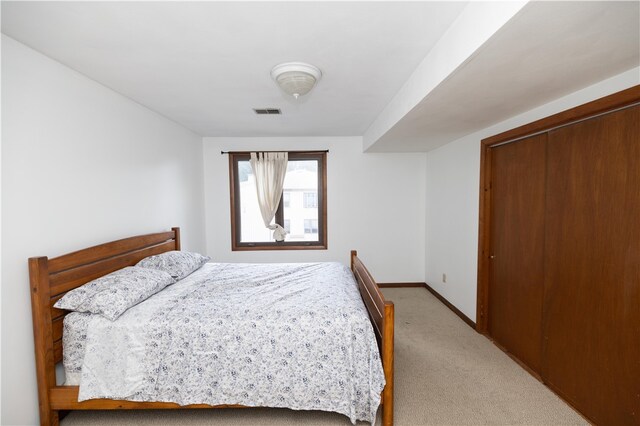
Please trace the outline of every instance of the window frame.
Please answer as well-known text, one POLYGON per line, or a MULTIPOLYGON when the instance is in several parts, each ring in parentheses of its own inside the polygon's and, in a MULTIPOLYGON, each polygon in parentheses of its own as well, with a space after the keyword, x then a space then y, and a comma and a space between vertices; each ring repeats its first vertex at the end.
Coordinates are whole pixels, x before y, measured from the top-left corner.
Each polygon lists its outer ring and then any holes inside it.
MULTIPOLYGON (((241 219, 240 192, 238 165, 238 161, 249 161, 251 152, 229 152, 230 213, 231 223, 231 241, 232 251, 283 250, 324 250, 328 249, 327 238, 327 178, 326 151, 288 151, 288 160, 318 160, 318 189, 317 193, 318 213, 318 241, 248 242, 241 242, 241 219)), ((284 216, 284 198, 282 194, 276 215, 276 222, 283 224, 284 216)))

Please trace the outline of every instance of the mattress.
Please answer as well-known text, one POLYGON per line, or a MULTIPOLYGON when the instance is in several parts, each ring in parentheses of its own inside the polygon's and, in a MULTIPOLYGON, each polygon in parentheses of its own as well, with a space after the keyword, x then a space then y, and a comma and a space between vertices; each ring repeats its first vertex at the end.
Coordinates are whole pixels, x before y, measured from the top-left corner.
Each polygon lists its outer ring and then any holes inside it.
POLYGON ((374 421, 385 381, 375 335, 351 271, 338 263, 275 264, 243 264, 209 263, 189 276, 131 308, 114 322, 99 315, 72 313, 65 317, 63 341, 63 358, 68 384, 80 384, 79 401, 97 398, 174 402, 180 404, 231 404, 340 412, 352 420, 374 421))

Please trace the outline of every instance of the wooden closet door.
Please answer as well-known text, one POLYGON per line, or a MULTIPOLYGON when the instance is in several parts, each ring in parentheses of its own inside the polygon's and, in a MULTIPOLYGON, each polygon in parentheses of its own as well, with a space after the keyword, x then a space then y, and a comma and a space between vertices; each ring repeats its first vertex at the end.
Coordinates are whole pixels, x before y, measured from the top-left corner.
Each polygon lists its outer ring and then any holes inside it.
POLYGON ((540 371, 543 287, 543 269, 545 181, 545 155, 546 133, 516 142, 492 148, 491 153, 491 261, 490 266, 488 332, 495 342, 503 347, 536 372, 540 371))
POLYGON ((550 132, 548 143, 545 262, 545 307, 543 315, 543 380, 571 403, 591 420, 600 425, 640 425, 640 107, 636 106, 585 121, 550 132))

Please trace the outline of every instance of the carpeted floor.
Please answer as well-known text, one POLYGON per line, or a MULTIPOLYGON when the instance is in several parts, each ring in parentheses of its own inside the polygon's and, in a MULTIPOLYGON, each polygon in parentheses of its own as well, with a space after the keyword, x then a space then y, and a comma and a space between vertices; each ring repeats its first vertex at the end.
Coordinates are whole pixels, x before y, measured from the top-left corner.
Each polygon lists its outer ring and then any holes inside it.
MULTIPOLYGON (((394 301, 396 308, 396 337, 395 424, 399 426, 431 425, 587 425, 587 422, 543 385, 531 376, 488 340, 474 331, 423 288, 384 289, 385 297, 394 301)), ((346 417, 332 413, 294 411, 283 409, 251 409, 97 412, 72 412, 61 422, 61 426, 108 426, 131 425, 149 426, 214 425, 236 426, 305 425, 351 425, 346 417)))

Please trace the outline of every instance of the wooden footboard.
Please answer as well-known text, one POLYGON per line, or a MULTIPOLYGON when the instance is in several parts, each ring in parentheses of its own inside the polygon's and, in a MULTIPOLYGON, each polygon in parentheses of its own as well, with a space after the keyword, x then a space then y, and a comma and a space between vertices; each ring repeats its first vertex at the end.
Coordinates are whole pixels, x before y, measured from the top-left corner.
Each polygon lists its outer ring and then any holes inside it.
POLYGON ((385 300, 377 284, 365 266, 357 256, 357 251, 353 250, 351 254, 351 268, 358 283, 361 295, 368 311, 379 342, 386 384, 382 394, 382 426, 393 426, 393 405, 394 369, 394 306, 393 302, 385 300))
MULTIPOLYGON (((29 258, 29 267, 40 420, 41 426, 57 426, 59 422, 59 412, 69 410, 171 409, 243 407, 239 405, 212 406, 201 404, 188 406, 159 402, 137 402, 103 399, 96 399, 78 402, 78 386, 56 386, 55 364, 62 361, 62 343, 63 321, 67 311, 55 309, 52 305, 67 292, 103 275, 136 263, 145 257, 173 250, 180 250, 180 229, 173 227, 171 231, 132 237, 92 247, 55 258, 39 257, 29 258)), ((393 425, 393 353, 394 311, 393 303, 385 300, 373 278, 357 256, 356 251, 351 251, 351 266, 372 321, 380 346, 386 382, 382 395, 383 426, 393 425)))

